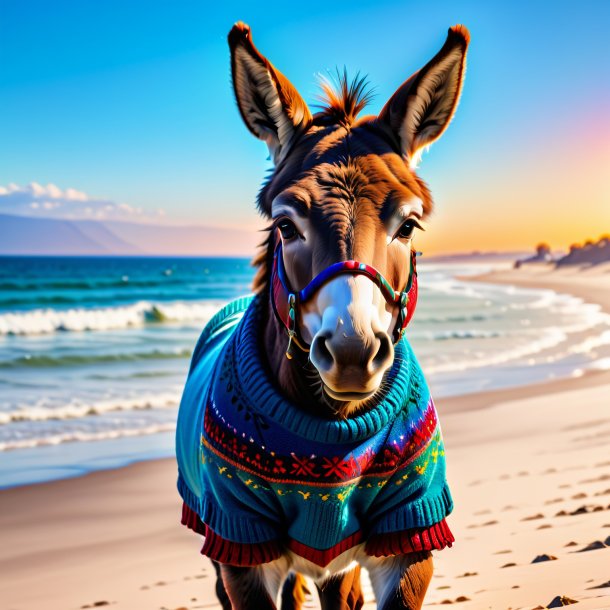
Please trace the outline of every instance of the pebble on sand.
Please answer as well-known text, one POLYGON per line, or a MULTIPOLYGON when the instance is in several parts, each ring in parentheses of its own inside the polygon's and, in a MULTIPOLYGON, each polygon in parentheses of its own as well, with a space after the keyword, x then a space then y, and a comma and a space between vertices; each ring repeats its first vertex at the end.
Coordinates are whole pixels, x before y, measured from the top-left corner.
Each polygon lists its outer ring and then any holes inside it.
POLYGON ((578 601, 564 596, 556 596, 547 606, 547 608, 556 608, 578 603, 578 601))
POLYGON ((606 544, 600 540, 596 540, 588 544, 588 545, 581 549, 575 552, 583 552, 601 549, 606 548, 606 544))
POLYGON ((531 564, 549 561, 557 560, 557 557, 552 555, 544 554, 542 554, 537 556, 532 560, 531 564))

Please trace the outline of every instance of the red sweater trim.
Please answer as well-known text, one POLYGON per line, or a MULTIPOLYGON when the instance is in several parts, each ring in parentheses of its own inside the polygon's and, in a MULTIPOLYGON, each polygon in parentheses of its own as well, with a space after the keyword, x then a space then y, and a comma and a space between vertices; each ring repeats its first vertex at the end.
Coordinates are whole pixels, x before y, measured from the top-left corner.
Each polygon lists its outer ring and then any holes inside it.
POLYGON ((357 531, 332 547, 324 550, 320 550, 310 547, 292 539, 287 543, 288 548, 298 555, 321 567, 324 567, 337 557, 354 546, 362 542, 363 535, 361 531, 357 531))
MULTIPOLYGON (((196 532, 206 537, 200 553, 220 563, 244 567, 250 567, 264 564, 279 558, 286 547, 298 555, 323 568, 344 552, 362 542, 364 537, 361 531, 356 532, 332 547, 322 550, 313 548, 291 539, 283 546, 278 539, 255 544, 239 543, 224 539, 202 522, 198 514, 183 502, 181 523, 196 532)), ((398 532, 373 535, 366 541, 365 552, 369 555, 377 557, 405 554, 421 551, 441 550, 447 546, 451 547, 455 540, 444 518, 442 521, 429 527, 398 532)))
POLYGON ((206 537, 200 553, 220 563, 243 567, 254 567, 278 559, 282 554, 283 548, 277 540, 273 540, 261 543, 251 544, 233 542, 223 538, 202 522, 198 514, 183 502, 181 523, 196 532, 206 537))
POLYGON ((377 557, 405 554, 421 551, 441 550, 446 547, 451 547, 455 539, 444 518, 442 521, 426 528, 407 530, 408 531, 379 534, 369 537, 365 547, 365 552, 369 555, 377 557))

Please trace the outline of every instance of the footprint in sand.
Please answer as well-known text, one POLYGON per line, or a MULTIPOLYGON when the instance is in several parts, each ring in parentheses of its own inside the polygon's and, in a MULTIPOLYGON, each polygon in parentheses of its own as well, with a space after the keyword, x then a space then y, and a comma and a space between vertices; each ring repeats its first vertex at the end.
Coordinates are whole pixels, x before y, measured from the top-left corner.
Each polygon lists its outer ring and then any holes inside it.
POLYGON ((557 469, 555 468, 550 468, 548 469, 541 474, 550 474, 557 473, 557 469))
POLYGON ((567 489, 572 487, 572 485, 570 484, 563 484, 558 486, 560 487, 558 488, 563 489, 567 489))
POLYGON ((514 551, 506 549, 505 550, 501 550, 494 553, 495 555, 504 554, 512 553, 514 551))
POLYGON ((498 524, 498 520, 492 520, 479 524, 473 524, 466 526, 470 529, 490 526, 498 524))
POLYGON ((548 505, 561 502, 564 501, 564 498, 554 498, 556 499, 549 500, 545 502, 545 505, 548 505))
POLYGON ((479 574, 476 572, 466 572, 463 574, 456 577, 458 578, 462 578, 467 577, 476 576, 479 574))
POLYGON ((501 509, 504 511, 515 510, 516 508, 515 506, 511 505, 507 505, 501 509))
POLYGON ((598 505, 583 505, 570 512, 562 510, 555 514, 556 517, 565 516, 573 516, 580 515, 588 513, 599 512, 605 510, 604 506, 598 505))
POLYGON ((593 495, 598 496, 606 495, 610 494, 610 488, 596 493, 593 495))
POLYGON ((530 521, 534 520, 543 519, 544 517, 545 516, 541 513, 537 513, 537 514, 523 518, 521 521, 530 521))
POLYGON ((465 596, 459 596, 454 601, 447 599, 444 600, 439 603, 442 604, 450 604, 463 602, 468 601, 471 599, 465 596))
POLYGON ((531 563, 533 564, 538 563, 557 560, 557 557, 552 555, 544 554, 542 554, 537 556, 533 559, 531 563))
POLYGON ((490 509, 485 509, 472 513, 476 516, 480 516, 484 515, 489 514, 492 512, 490 509))
POLYGON ((81 609, 93 608, 106 606, 110 605, 110 602, 103 600, 99 601, 96 601, 89 605, 85 605, 81 606, 81 609))
POLYGON ((596 478, 582 480, 578 483, 590 483, 606 481, 610 480, 610 474, 605 473, 607 474, 603 474, 596 478))
POLYGON ((610 588, 610 580, 595 586, 590 587, 587 589, 593 589, 610 588))
POLYGON ((602 549, 607 547, 607 545, 603 542, 599 540, 590 543, 583 548, 575 552, 584 552, 602 549))
POLYGON ((566 547, 570 547, 577 546, 578 544, 578 543, 574 541, 571 541, 564 545, 566 547))
POLYGON ((515 567, 517 564, 513 562, 509 562, 511 563, 507 563, 501 566, 501 568, 504 568, 515 567))
POLYGON ((571 497, 573 499, 583 499, 587 497, 587 494, 583 492, 581 492, 576 494, 571 497))
POLYGON ((538 527, 535 529, 539 530, 552 528, 552 525, 548 524, 543 524, 538 527))

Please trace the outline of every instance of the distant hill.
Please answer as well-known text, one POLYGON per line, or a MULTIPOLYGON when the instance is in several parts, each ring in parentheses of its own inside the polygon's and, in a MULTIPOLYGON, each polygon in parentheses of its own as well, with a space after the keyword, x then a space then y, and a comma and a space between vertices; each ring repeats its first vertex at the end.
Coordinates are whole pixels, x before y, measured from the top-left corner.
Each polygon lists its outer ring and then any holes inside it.
POLYGON ((557 261, 557 267, 576 265, 595 265, 610 262, 610 235, 607 234, 600 237, 598 241, 588 240, 583 245, 577 244, 573 244, 570 248, 569 253, 557 261))
POLYGON ((0 214, 0 255, 191 255, 244 256, 252 255, 262 239, 260 232, 202 226, 168 226, 112 221, 70 220, 6 215, 0 214))

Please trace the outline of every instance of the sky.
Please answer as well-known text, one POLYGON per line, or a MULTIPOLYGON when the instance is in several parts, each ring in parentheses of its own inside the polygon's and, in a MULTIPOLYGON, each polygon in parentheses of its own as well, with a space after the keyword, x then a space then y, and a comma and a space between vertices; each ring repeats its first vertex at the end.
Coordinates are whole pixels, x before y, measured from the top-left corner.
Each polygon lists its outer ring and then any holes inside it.
POLYGON ((241 121, 231 91, 227 34, 235 20, 250 24, 256 46, 292 81, 306 101, 315 103, 319 77, 345 65, 349 74, 366 74, 376 94, 366 113, 377 113, 397 87, 441 48, 449 25, 464 23, 472 36, 463 95, 452 125, 423 157, 418 172, 429 184, 437 206, 418 247, 430 252, 531 249, 542 240, 559 249, 610 232, 610 5, 606 0, 481 2, 443 1, 311 1, 304 4, 268 1, 264 4, 240 1, 221 3, 146 0, 90 2, 3 0, 0 4, 0 211, 16 213, 31 201, 30 214, 121 218, 141 222, 188 223, 255 228, 263 225, 253 202, 269 164, 266 146, 251 136, 241 121))

